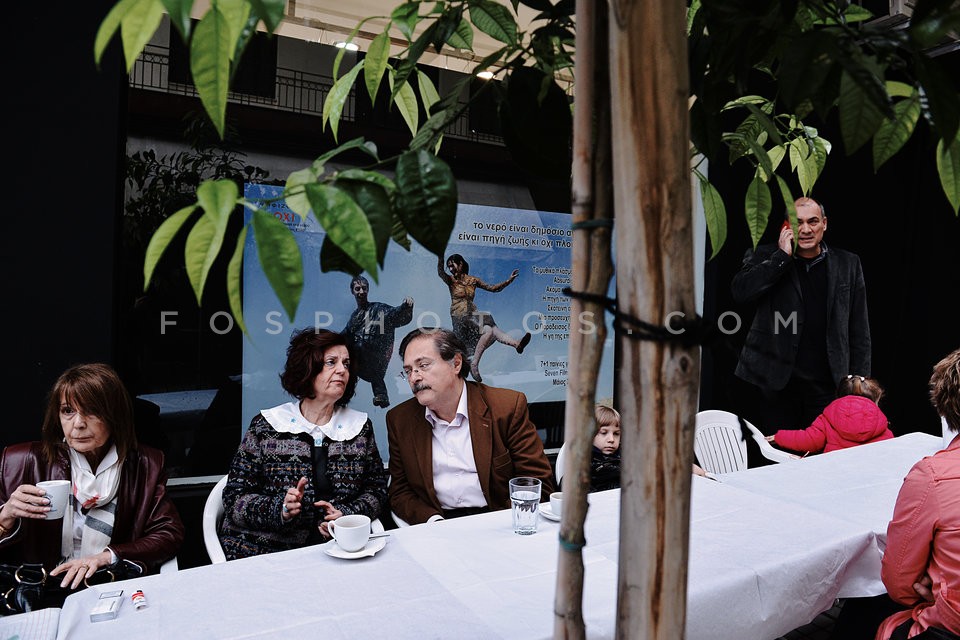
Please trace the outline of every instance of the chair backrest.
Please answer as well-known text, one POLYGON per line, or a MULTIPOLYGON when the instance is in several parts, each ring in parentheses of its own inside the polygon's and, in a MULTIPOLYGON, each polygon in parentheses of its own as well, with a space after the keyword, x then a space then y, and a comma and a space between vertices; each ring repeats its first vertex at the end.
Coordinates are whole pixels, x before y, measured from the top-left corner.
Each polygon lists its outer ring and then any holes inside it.
POLYGON ((564 472, 565 456, 565 443, 560 447, 555 464, 555 475, 559 489, 564 472))
POLYGON ((777 463, 794 461, 800 459, 799 456, 774 447, 767 441, 763 433, 749 421, 743 420, 753 438, 759 448, 761 455, 770 460, 777 463))
POLYGON ((224 508, 222 498, 223 491, 227 480, 226 474, 215 484, 206 500, 202 517, 203 539, 209 557, 212 563, 221 563, 226 561, 225 555, 217 534, 220 525, 224 517, 224 508))
POLYGON ((729 412, 716 410, 700 411, 696 416, 694 450, 700 466, 710 473, 726 473, 747 469, 747 446, 742 436, 742 430, 737 416, 729 412))

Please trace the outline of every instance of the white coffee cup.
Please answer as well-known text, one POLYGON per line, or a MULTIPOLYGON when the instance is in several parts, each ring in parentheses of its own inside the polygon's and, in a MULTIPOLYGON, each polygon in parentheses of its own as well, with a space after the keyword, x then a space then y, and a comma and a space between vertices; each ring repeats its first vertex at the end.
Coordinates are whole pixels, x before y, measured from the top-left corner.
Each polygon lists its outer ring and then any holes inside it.
POLYGON ((46 519, 50 520, 63 518, 67 506, 71 488, 71 480, 49 480, 38 482, 36 486, 45 491, 45 496, 50 502, 50 511, 46 513, 46 519))
POLYGON ((562 515, 563 493, 561 492, 554 492, 549 495, 550 504, 550 508, 553 514, 559 517, 562 515))
POLYGON ((364 515, 346 515, 328 523, 328 530, 342 550, 349 552, 356 552, 364 548, 369 539, 371 522, 370 518, 364 515))

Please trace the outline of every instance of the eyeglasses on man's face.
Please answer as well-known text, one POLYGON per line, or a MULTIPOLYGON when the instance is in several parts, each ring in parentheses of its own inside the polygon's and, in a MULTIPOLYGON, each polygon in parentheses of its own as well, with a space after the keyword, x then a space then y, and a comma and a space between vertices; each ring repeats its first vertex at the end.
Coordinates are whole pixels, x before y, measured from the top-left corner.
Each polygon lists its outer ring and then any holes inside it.
POLYGON ((425 375, 435 363, 433 359, 420 359, 414 362, 413 366, 404 366, 400 374, 401 378, 407 380, 415 371, 425 375))

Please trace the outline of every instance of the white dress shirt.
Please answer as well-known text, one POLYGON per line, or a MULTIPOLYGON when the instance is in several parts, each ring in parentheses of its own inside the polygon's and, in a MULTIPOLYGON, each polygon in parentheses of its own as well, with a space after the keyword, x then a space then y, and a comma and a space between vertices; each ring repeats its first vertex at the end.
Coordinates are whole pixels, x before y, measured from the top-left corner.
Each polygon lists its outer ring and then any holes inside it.
POLYGON ((467 405, 467 389, 468 385, 464 384, 454 419, 449 422, 442 420, 430 408, 425 408, 425 417, 432 426, 432 465, 434 488, 443 510, 487 506, 479 481, 473 452, 467 405))

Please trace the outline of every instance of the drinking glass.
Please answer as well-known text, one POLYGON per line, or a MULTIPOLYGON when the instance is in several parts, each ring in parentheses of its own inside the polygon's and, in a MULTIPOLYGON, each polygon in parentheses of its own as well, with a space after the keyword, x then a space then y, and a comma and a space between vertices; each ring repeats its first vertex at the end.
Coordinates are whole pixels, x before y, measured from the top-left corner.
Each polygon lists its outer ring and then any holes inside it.
POLYGON ((509 480, 509 488, 512 506, 512 515, 514 532, 520 535, 530 535, 537 532, 538 520, 538 514, 541 492, 541 482, 538 478, 526 477, 520 477, 509 480))

